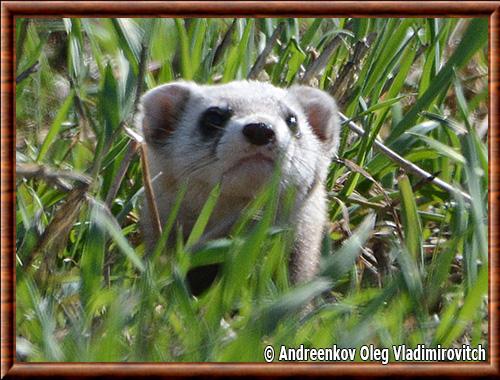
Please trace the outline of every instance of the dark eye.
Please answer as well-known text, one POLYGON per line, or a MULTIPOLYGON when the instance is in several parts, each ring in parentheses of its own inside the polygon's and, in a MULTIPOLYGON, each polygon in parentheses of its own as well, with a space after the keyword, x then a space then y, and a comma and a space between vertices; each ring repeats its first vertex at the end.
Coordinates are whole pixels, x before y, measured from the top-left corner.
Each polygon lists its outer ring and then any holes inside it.
POLYGON ((300 137, 300 132, 298 128, 298 123, 296 115, 292 114, 288 114, 288 115, 285 120, 286 124, 295 135, 296 137, 300 137))
POLYGON ((202 132, 205 136, 210 137, 214 136, 217 132, 223 128, 227 122, 231 117, 233 113, 232 109, 229 107, 209 107, 202 115, 200 121, 200 125, 202 132))

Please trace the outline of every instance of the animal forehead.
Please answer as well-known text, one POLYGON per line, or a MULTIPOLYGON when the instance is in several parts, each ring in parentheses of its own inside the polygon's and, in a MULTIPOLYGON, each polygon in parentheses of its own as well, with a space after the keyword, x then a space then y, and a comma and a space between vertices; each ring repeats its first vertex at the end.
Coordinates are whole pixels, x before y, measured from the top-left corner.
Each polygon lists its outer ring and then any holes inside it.
POLYGON ((284 114, 290 111, 293 106, 287 96, 287 91, 265 83, 253 82, 234 82, 225 85, 211 86, 204 87, 204 97, 210 100, 211 105, 226 105, 232 108, 235 113, 246 113, 263 112, 277 114, 284 114))

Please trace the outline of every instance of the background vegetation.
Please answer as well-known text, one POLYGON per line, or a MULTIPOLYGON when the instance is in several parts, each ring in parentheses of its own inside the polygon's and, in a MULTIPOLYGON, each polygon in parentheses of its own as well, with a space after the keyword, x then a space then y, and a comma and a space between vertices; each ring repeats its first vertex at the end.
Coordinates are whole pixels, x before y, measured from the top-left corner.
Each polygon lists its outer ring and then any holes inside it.
MULTIPOLYGON (((394 344, 447 346, 487 344, 488 321, 487 300, 488 272, 487 223, 488 159, 487 148, 487 19, 413 19, 18 19, 16 27, 17 202, 16 207, 16 326, 18 359, 30 361, 262 361, 265 344, 314 347, 355 347, 370 343, 387 348, 394 344), (325 240, 320 277, 299 288, 291 288, 286 277, 288 231, 273 224, 274 199, 272 189, 263 193, 249 210, 262 210, 262 219, 255 229, 246 228, 247 214, 231 238, 216 241, 192 254, 193 246, 202 233, 218 194, 214 191, 187 242, 179 238, 176 247, 161 255, 165 238, 154 252, 146 253, 139 234, 138 209, 143 191, 142 167, 132 123, 140 94, 150 87, 180 78, 208 83, 255 77, 283 87, 300 81, 326 90, 337 99, 341 110, 352 123, 344 122, 339 158, 332 164, 328 182, 331 222, 329 235, 325 240), (185 281, 189 268, 220 260, 226 264, 217 282, 203 296, 191 297, 185 281), (451 191, 413 173, 407 165, 380 152, 380 143, 453 187, 451 191), (298 312, 316 296, 316 307, 306 312, 298 312), (367 132, 360 136, 351 131, 353 123, 367 132)), ((175 233, 175 209, 162 234, 175 233)))

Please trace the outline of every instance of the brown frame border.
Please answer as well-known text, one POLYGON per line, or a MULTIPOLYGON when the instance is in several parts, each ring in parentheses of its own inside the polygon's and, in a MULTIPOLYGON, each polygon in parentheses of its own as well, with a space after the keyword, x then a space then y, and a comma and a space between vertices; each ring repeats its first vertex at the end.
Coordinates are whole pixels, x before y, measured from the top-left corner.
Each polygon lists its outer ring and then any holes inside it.
POLYGON ((499 296, 498 292, 500 269, 500 242, 496 233, 499 225, 500 187, 498 156, 500 151, 500 1, 420 1, 416 2, 394 1, 234 1, 230 2, 216 1, 129 2, 117 1, 42 1, 36 2, 6 1, 1 4, 1 225, 1 377, 46 377, 59 376, 77 378, 92 376, 141 376, 254 375, 300 375, 304 376, 337 375, 441 375, 460 376, 469 375, 492 376, 500 374, 498 328, 499 296), (51 15, 70 17, 154 16, 159 17, 218 17, 227 16, 250 17, 397 17, 489 17, 489 121, 489 207, 488 242, 490 262, 489 291, 489 362, 484 364, 441 363, 423 364, 396 363, 387 366, 365 363, 348 364, 310 363, 283 364, 279 363, 153 363, 18 363, 14 361, 15 349, 14 331, 15 305, 14 281, 15 277, 14 214, 15 155, 14 71, 14 18, 23 16, 42 17, 51 15))

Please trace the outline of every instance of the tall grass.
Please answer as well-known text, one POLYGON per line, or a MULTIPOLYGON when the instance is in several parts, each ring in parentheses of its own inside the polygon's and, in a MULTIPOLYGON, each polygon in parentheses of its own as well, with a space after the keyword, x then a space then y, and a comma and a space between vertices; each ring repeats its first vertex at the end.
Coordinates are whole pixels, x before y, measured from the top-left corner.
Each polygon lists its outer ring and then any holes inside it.
POLYGON ((488 187, 487 122, 487 19, 352 19, 17 19, 16 32, 17 81, 16 94, 17 153, 16 220, 16 326, 18 359, 29 361, 262 361, 266 344, 313 347, 408 344, 444 345, 487 344, 488 310, 487 191, 488 187), (320 276, 308 284, 292 288, 287 278, 290 232, 274 220, 276 201, 272 187, 263 192, 248 209, 262 216, 256 226, 249 222, 252 213, 243 216, 231 237, 197 246, 218 195, 215 188, 187 241, 177 232, 175 218, 184 193, 180 193, 155 251, 145 253, 137 217, 144 189, 137 143, 126 130, 132 128, 140 94, 158 84, 182 78, 205 83, 217 83, 250 77, 284 86, 300 82, 324 89, 336 98, 343 113, 366 132, 360 137, 352 134, 344 122, 339 155, 330 168, 328 183, 331 223, 323 247, 320 276), (188 269, 217 262, 225 263, 216 283, 198 298, 191 295, 186 280, 188 269), (445 191, 429 180, 414 176, 374 147, 379 140, 405 159, 467 194, 445 191), (163 253, 168 234, 178 237, 176 246, 163 253), (315 308, 305 308, 314 299, 315 308))

